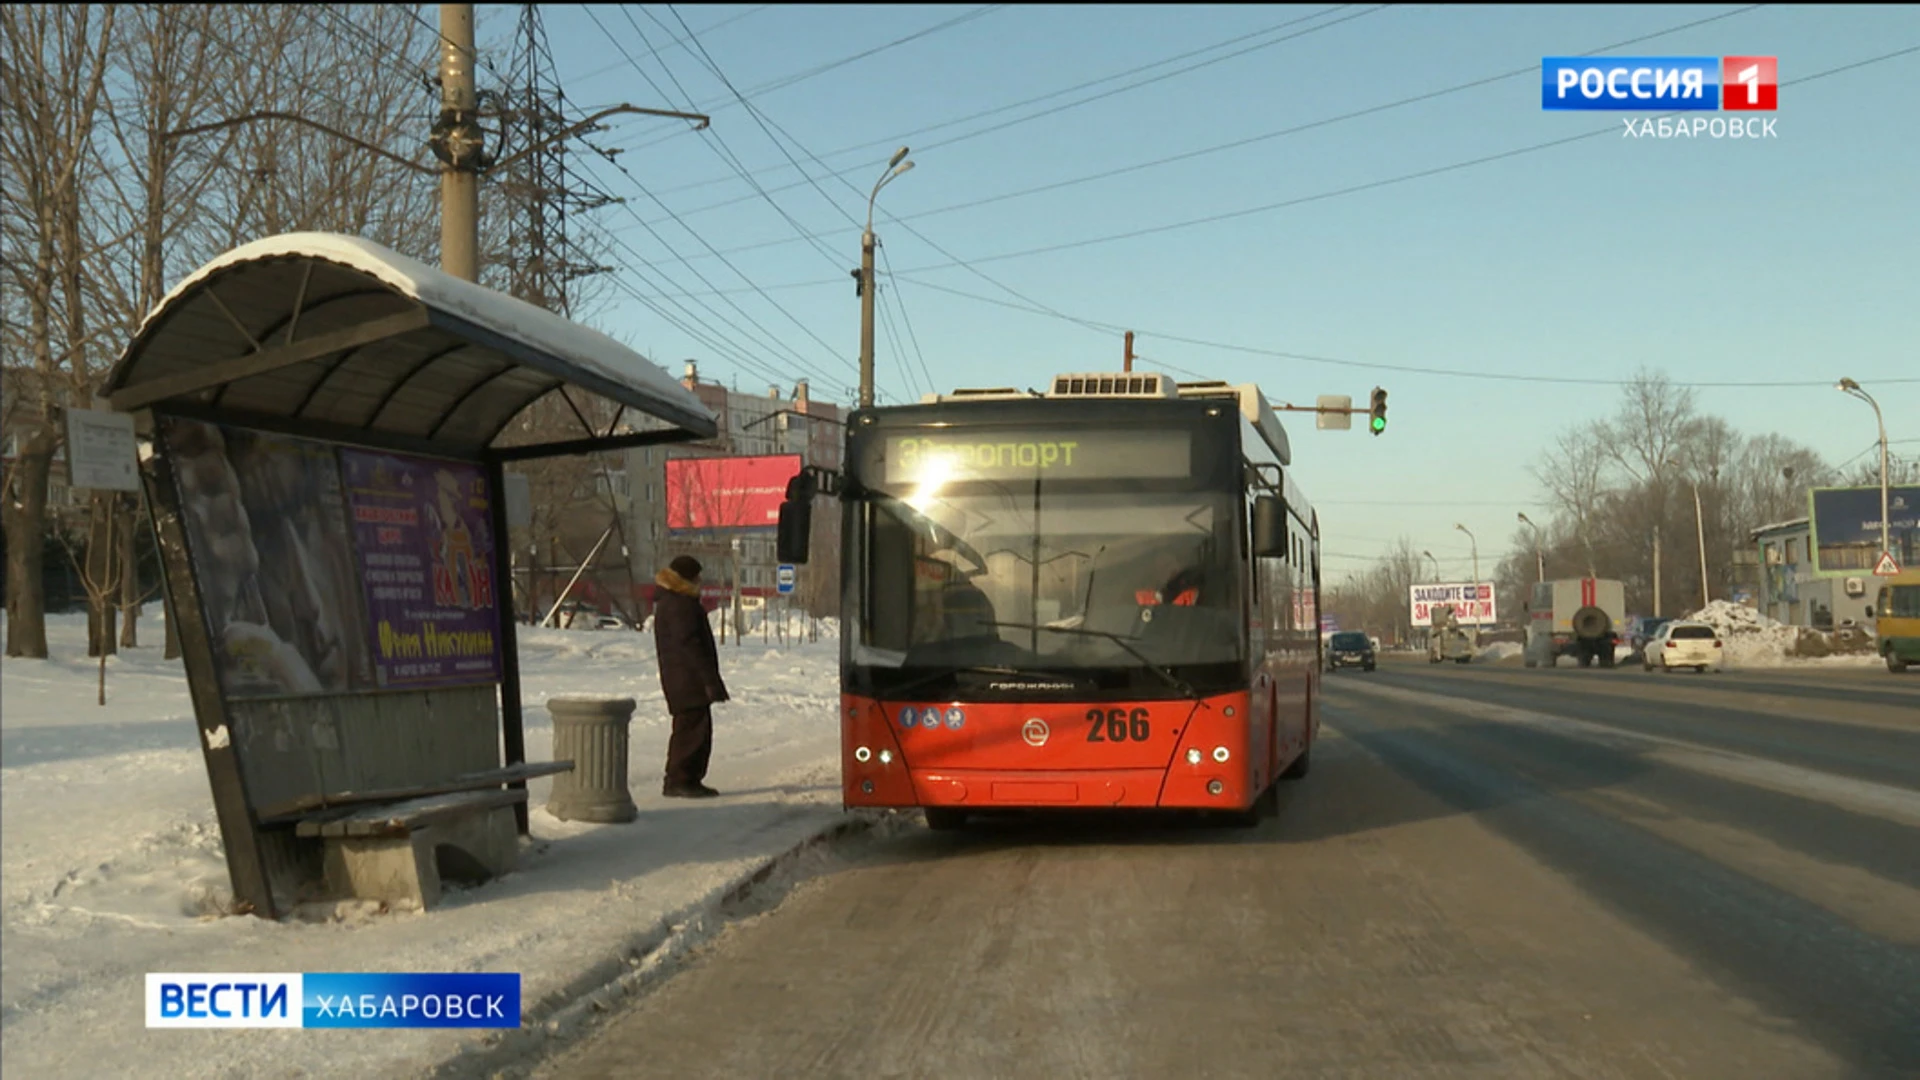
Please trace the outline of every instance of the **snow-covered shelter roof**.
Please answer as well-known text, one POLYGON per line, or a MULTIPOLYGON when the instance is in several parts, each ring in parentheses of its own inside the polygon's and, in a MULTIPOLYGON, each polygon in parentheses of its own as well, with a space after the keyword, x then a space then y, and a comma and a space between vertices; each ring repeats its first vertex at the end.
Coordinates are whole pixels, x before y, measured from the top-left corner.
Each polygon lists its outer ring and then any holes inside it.
POLYGON ((461 279, 362 238, 326 233, 294 233, 262 239, 225 253, 180 282, 150 313, 107 378, 105 392, 112 407, 124 411, 155 407, 352 441, 420 442, 477 455, 529 404, 560 387, 575 386, 671 426, 659 438, 711 438, 717 420, 698 398, 654 363, 603 334, 512 297, 461 279))

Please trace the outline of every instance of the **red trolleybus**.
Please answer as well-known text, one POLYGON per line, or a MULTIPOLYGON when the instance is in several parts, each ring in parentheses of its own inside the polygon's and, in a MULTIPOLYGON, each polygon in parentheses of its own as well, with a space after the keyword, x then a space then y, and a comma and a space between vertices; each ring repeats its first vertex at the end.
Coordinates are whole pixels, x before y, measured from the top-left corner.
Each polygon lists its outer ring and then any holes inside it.
POLYGON ((972 812, 1016 808, 1181 808, 1222 811, 1249 825, 1271 808, 1277 779, 1304 776, 1318 729, 1319 565, 1316 516, 1290 478, 1287 436, 1257 386, 1179 382, 1158 373, 1060 375, 1046 393, 966 389, 911 405, 858 410, 849 418, 844 474, 808 469, 791 483, 780 521, 781 561, 805 562, 812 498, 838 494, 842 504, 842 710, 844 803, 849 807, 923 808, 931 828, 956 828, 972 812))

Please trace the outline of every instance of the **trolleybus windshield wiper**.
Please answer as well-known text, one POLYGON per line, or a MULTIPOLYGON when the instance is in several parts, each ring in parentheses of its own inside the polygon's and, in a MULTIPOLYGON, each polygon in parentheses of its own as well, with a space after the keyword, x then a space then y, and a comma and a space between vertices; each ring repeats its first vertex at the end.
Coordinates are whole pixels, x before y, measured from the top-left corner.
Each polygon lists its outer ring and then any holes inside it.
POLYGON ((1048 631, 1065 634, 1100 637, 1113 641, 1184 696, 1197 701, 1201 696, 1194 688, 1166 667, 1156 663, 1139 650, 1123 636, 1112 632, 1073 627, 1031 623, 991 622, 979 621, 979 625, 1035 631, 1048 631))

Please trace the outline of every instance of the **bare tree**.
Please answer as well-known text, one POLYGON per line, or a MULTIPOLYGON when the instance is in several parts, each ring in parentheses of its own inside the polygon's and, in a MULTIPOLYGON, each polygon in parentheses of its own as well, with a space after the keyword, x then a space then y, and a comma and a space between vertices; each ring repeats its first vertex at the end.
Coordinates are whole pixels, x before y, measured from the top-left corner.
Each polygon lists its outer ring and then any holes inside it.
MULTIPOLYGON (((95 214, 112 238, 102 243, 91 279, 101 317, 128 341, 163 295, 168 278, 187 271, 179 258, 168 259, 183 233, 204 220, 198 210, 202 195, 218 174, 212 163, 219 157, 202 155, 181 165, 179 144, 169 132, 210 119, 225 103, 221 97, 246 78, 247 66, 214 45, 227 39, 236 20, 233 8, 129 5, 115 26, 115 76, 109 83, 106 117, 111 139, 99 148, 105 160, 95 192, 95 214)), ((120 536, 119 611, 122 646, 137 645, 137 616, 147 596, 138 570, 139 500, 114 500, 127 520, 109 523, 107 530, 120 536)), ((89 554, 90 575, 103 577, 103 558, 89 554)), ((104 539, 97 527, 90 538, 89 551, 104 539)), ((171 650, 178 650, 171 620, 167 634, 171 650)), ((231 142, 231 133, 216 141, 231 142)))
POLYGON ((425 137, 431 95, 407 59, 433 56, 435 36, 404 7, 389 5, 340 5, 320 10, 306 5, 273 4, 237 6, 227 31, 213 37, 214 47, 241 60, 247 72, 220 105, 225 116, 237 118, 266 110, 291 112, 349 137, 285 119, 261 119, 230 129, 230 135, 211 134, 193 137, 182 154, 222 170, 221 182, 210 188, 203 229, 195 231, 195 261, 263 236, 300 231, 330 231, 362 236, 417 258, 432 262, 438 249, 437 178, 369 150, 369 146, 432 170, 425 137))
POLYGON ((4 479, 4 525, 8 538, 6 655, 44 658, 48 655, 45 624, 42 543, 47 533, 49 482, 53 457, 61 443, 61 408, 74 402, 74 387, 91 385, 92 360, 104 328, 90 322, 86 270, 88 231, 82 193, 95 161, 92 142, 108 70, 115 15, 112 5, 8 5, 0 8, 0 63, 9 73, 0 124, 0 236, 7 283, 6 352, 32 356, 33 378, 26 383, 40 399, 18 418, 19 453, 4 479))

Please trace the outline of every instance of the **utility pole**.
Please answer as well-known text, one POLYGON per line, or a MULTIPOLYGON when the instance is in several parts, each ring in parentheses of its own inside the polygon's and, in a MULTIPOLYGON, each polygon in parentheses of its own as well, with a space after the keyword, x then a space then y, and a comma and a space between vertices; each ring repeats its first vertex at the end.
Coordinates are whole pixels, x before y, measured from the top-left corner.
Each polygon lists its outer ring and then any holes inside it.
MULTIPOLYGON (((1692 485, 1693 497, 1696 509, 1696 526, 1699 551, 1703 610, 1710 602, 1707 551, 1704 536, 1704 518, 1698 482, 1695 480, 1692 485)), ((1717 480, 1717 467, 1713 473, 1717 480)))
POLYGON ((477 118, 473 5, 469 3, 440 4, 441 34, 440 74, 442 107, 430 141, 435 152, 447 166, 442 176, 441 261, 445 272, 474 283, 479 281, 478 184, 484 144, 477 118))
POLYGON ((1124 340, 1123 372, 1131 374, 1134 357, 1133 349, 1134 331, 1125 331, 1124 340))
POLYGON ((1656 618, 1660 616, 1661 609, 1661 532, 1659 523, 1655 521, 1653 528, 1652 561, 1653 575, 1652 587, 1653 591, 1653 614, 1656 618))
POLYGON ((871 408, 874 403, 874 340, 875 336, 874 269, 875 236, 869 224, 862 237, 862 259, 858 286, 861 300, 860 373, 859 403, 861 408, 871 408))

